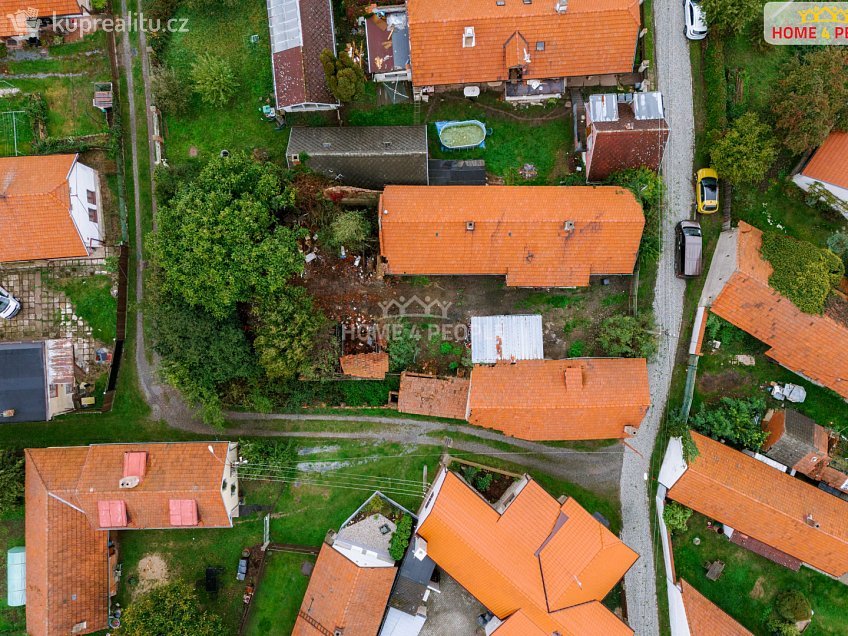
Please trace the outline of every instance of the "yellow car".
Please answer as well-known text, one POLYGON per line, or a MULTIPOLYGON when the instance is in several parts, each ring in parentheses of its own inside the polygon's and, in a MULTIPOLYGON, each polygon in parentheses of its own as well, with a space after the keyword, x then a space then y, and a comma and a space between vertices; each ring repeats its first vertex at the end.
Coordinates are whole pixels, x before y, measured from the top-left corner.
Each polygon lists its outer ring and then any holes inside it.
POLYGON ((698 170, 697 174, 696 195, 698 212, 702 214, 711 214, 717 212, 719 207, 718 198, 718 176, 716 171, 710 167, 698 170))

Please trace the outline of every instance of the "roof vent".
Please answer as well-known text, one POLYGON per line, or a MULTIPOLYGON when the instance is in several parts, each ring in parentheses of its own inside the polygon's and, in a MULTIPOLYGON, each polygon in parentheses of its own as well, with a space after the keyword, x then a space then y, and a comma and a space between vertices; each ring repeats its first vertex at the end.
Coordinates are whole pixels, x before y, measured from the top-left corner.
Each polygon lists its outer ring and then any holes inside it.
POLYGON ((565 221, 563 227, 564 231, 569 232, 574 230, 575 229, 575 225, 574 221, 570 220, 566 220, 568 221, 565 221))
POLYGON ((568 0, 556 0, 555 10, 558 14, 562 14, 566 13, 568 4, 568 0))
POLYGON ((119 481, 119 489, 130 489, 134 488, 138 486, 141 480, 138 476, 130 476, 124 477, 119 481))
POLYGON ((499 6, 505 6, 505 0, 496 0, 496 5, 499 6))
POLYGON ((323 148, 330 149, 332 146, 331 142, 323 142, 322 144, 323 148))
POLYGON ((463 39, 463 48, 471 48, 475 46, 476 42, 475 30, 473 26, 468 26, 464 28, 463 39))
POLYGON ((810 513, 805 517, 805 521, 808 526, 818 529, 820 528, 820 524, 814 520, 812 513, 810 513))
POLYGON ((333 634, 333 636, 343 636, 344 632, 344 629, 342 628, 335 628, 333 634))
POLYGON ((388 140, 384 140, 383 143, 384 147, 387 148, 391 147, 392 143, 392 141, 388 140))
POLYGON ((474 231, 475 227, 475 222, 473 221, 467 221, 466 224, 466 230, 469 231, 474 231))

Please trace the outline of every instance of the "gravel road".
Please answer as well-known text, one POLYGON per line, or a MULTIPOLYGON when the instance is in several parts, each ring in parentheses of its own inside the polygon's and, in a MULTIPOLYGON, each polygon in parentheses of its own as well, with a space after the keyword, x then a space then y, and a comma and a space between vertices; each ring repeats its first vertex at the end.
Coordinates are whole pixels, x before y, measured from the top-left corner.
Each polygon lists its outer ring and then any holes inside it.
POLYGON ((666 191, 662 231, 663 243, 654 301, 654 311, 658 328, 661 332, 659 352, 649 366, 650 388, 653 405, 646 416, 636 437, 629 442, 635 451, 629 449, 624 452, 620 489, 622 504, 623 525, 622 540, 642 556, 625 576, 626 597, 629 623, 638 636, 653 636, 659 634, 656 577, 654 562, 655 545, 652 537, 650 521, 649 485, 646 480, 655 441, 667 401, 672 371, 680 334, 685 284, 674 276, 674 228, 677 222, 690 216, 694 204, 692 181, 694 134, 691 69, 688 42, 683 35, 684 21, 683 0, 654 0, 654 10, 656 68, 670 133, 662 168, 666 191))

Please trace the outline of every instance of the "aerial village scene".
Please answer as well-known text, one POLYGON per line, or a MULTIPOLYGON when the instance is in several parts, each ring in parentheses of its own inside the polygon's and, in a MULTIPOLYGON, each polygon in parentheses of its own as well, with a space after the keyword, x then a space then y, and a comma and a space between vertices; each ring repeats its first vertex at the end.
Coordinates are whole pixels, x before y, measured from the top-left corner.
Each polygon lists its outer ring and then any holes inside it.
POLYGON ((693 0, 1 0, 0 5, 0 636, 848 636, 848 3, 693 0))

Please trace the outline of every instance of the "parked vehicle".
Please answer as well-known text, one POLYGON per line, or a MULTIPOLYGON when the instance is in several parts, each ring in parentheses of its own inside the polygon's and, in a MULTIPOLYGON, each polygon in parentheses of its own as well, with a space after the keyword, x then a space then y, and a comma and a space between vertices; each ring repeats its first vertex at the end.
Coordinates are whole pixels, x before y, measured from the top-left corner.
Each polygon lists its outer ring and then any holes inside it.
POLYGON ((688 39, 697 41, 705 38, 708 33, 708 28, 706 22, 704 13, 699 0, 685 0, 684 12, 685 14, 685 34, 688 39))
POLYGON ((702 214, 711 214, 717 212, 719 207, 719 201, 718 174, 714 169, 710 168, 699 169, 697 173, 696 193, 698 212, 702 214))
POLYGON ((237 570, 237 581, 244 581, 248 572, 249 564, 250 551, 246 549, 242 552, 241 558, 239 560, 237 570))
POLYGON ((21 307, 20 302, 11 295, 7 290, 0 286, 0 318, 5 319, 11 319, 17 315, 21 307))
POLYGON ((681 221, 676 227, 675 274, 681 278, 698 277, 702 272, 703 259, 702 252, 702 232, 700 224, 696 221, 681 221))

